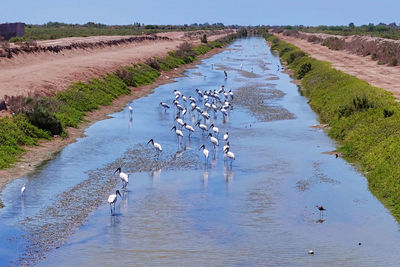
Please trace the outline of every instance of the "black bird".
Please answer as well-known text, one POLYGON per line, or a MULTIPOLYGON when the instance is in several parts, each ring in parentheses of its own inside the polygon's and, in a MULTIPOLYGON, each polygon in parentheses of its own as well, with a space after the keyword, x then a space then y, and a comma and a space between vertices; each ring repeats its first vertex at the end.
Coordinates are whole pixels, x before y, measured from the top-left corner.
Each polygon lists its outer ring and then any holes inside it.
POLYGON ((322 205, 320 206, 318 205, 316 206, 319 211, 325 211, 326 210, 322 205))

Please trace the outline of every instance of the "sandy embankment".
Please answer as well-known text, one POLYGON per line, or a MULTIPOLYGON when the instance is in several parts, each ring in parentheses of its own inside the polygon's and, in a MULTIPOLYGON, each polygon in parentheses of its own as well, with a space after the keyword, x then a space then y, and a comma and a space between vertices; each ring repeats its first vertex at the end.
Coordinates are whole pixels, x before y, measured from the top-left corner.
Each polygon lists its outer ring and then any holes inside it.
MULTIPOLYGON (((122 66, 145 61, 149 57, 165 57, 169 51, 175 50, 178 45, 185 41, 195 44, 200 44, 198 36, 191 38, 185 36, 183 32, 171 32, 159 34, 173 39, 168 41, 148 41, 127 45, 97 49, 69 51, 58 54, 48 53, 33 55, 19 55, 11 60, 7 59, 0 60, 0 96, 6 95, 26 95, 31 92, 41 92, 46 94, 67 88, 73 81, 85 81, 105 74, 114 71, 122 66)), ((58 138, 51 141, 42 141, 39 146, 27 148, 28 150, 14 167, 0 171, 0 190, 10 181, 27 174, 44 161, 51 159, 55 154, 68 144, 77 141, 75 139, 83 136, 84 129, 99 120, 107 118, 107 114, 121 110, 129 102, 135 99, 151 93, 154 88, 165 83, 172 82, 172 78, 181 76, 184 70, 199 62, 195 62, 189 65, 184 65, 177 69, 162 73, 159 79, 153 84, 132 89, 132 95, 123 96, 115 100, 112 105, 101 108, 93 112, 88 113, 85 118, 89 122, 82 123, 77 129, 69 127, 69 137, 64 139, 58 138)), ((219 34, 208 36, 208 40, 216 40, 229 34, 221 31, 219 34)), ((211 56, 222 51, 222 49, 214 49, 205 55, 199 57, 200 60, 211 56)), ((70 38, 65 38, 64 42, 71 42, 70 38)), ((96 39, 109 37, 88 37, 96 39)), ((59 39, 53 42, 61 42, 59 39)))
POLYGON ((296 46, 314 58, 332 63, 332 67, 359 78, 366 81, 372 85, 386 90, 390 92, 395 96, 400 99, 400 66, 392 67, 384 65, 379 65, 369 57, 364 57, 344 51, 335 51, 319 44, 311 43, 305 40, 280 34, 272 33, 282 40, 292 44, 296 46))

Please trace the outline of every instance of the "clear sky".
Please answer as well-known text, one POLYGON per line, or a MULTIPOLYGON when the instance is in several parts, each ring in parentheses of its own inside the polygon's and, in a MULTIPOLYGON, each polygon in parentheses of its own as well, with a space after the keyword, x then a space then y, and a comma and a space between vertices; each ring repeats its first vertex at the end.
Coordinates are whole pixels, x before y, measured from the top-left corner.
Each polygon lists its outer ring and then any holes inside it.
POLYGON ((31 24, 41 24, 51 21, 82 24, 90 21, 98 23, 113 24, 130 24, 137 22, 148 24, 185 24, 210 22, 209 23, 221 22, 225 24, 255 25, 346 25, 352 21, 357 25, 382 22, 387 23, 395 22, 400 24, 400 0, 2 0, 0 10, 0 23, 7 22, 23 22, 31 24))

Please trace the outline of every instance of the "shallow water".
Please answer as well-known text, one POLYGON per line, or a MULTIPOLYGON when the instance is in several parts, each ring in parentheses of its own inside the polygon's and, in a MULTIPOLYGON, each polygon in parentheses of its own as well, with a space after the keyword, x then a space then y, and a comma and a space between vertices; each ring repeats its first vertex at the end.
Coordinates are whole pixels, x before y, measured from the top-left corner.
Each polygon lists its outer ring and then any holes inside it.
POLYGON ((187 71, 187 77, 178 78, 176 83, 160 86, 153 94, 134 101, 132 121, 127 108, 108 119, 94 124, 86 130, 87 136, 70 145, 31 175, 12 181, 2 192, 5 208, 0 210, 0 265, 28 264, 37 263, 42 266, 105 265, 282 265, 306 266, 315 265, 355 265, 359 266, 396 265, 400 259, 400 236, 397 223, 384 207, 369 193, 365 178, 344 160, 322 153, 335 150, 335 145, 323 131, 309 127, 319 122, 287 74, 281 73, 279 58, 272 54, 262 38, 248 38, 233 42, 231 48, 202 62, 198 67, 187 71), (189 139, 185 136, 182 146, 178 146, 176 136, 170 129, 173 124, 173 110, 165 112, 157 106, 160 101, 171 102, 173 89, 179 89, 186 96, 196 96, 194 89, 218 89, 221 84, 235 92, 234 108, 225 123, 219 116, 215 123, 220 129, 220 134, 229 131, 231 148, 237 157, 231 167, 225 163, 220 147, 214 159, 209 140, 198 131, 189 139), (111 216, 106 197, 121 186, 119 179, 113 172, 118 166, 132 174, 123 199, 117 202, 116 216, 111 216), (164 150, 159 158, 146 142, 151 138, 162 144, 164 150), (206 167, 201 153, 198 149, 204 142, 212 154, 209 163, 206 167), (25 182, 27 186, 26 196, 21 197, 18 190, 25 182), (316 209, 315 205, 323 205, 327 210, 322 214, 316 209), (228 80, 224 79, 223 69, 228 70, 228 80), (316 252, 312 257, 306 253, 311 249, 316 252))

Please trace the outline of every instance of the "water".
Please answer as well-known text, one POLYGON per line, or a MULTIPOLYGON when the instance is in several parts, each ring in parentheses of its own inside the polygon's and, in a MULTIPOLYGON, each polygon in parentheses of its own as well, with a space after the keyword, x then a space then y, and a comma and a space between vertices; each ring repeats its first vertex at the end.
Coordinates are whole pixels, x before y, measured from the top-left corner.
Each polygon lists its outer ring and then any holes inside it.
POLYGON ((400 259, 400 235, 396 221, 368 190, 366 179, 344 160, 324 153, 335 149, 335 145, 323 131, 309 127, 319 122, 287 74, 280 72, 280 59, 271 52, 262 38, 249 38, 235 41, 227 50, 204 61, 197 68, 186 71, 187 77, 178 78, 176 83, 160 86, 149 96, 133 101, 133 121, 129 120, 130 115, 128 109, 112 114, 112 118, 94 124, 85 131, 87 136, 70 145, 31 175, 16 180, 7 185, 1 194, 6 207, 0 211, 0 265, 29 264, 36 263, 40 266, 107 265, 123 266, 140 265, 287 265, 291 266, 352 265, 362 266, 397 265, 400 259), (186 96, 196 96, 194 89, 217 89, 223 84, 235 93, 237 99, 226 123, 219 116, 215 124, 220 128, 220 137, 228 130, 232 152, 237 156, 231 167, 224 162, 221 146, 214 159, 210 141, 198 131, 178 148, 176 136, 170 129, 173 124, 173 110, 165 112, 157 106, 160 101, 171 102, 173 89, 179 89, 186 96), (107 196, 121 186, 119 179, 113 172, 119 166, 133 173, 123 200, 117 200, 116 216, 111 216, 107 196), (154 157, 155 153, 146 143, 151 138, 162 144, 164 150, 159 160, 154 157), (208 167, 204 166, 203 154, 198 149, 204 142, 211 153, 208 167), (27 186, 26 194, 22 199, 18 190, 25 182, 27 186), (316 209, 315 205, 322 205, 328 210, 322 214, 316 209), (223 68, 228 71, 228 80, 224 79, 223 68), (307 253, 310 249, 315 251, 313 257, 307 253))

